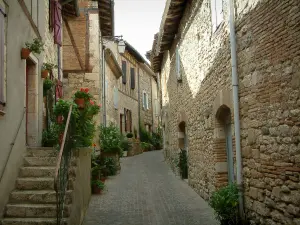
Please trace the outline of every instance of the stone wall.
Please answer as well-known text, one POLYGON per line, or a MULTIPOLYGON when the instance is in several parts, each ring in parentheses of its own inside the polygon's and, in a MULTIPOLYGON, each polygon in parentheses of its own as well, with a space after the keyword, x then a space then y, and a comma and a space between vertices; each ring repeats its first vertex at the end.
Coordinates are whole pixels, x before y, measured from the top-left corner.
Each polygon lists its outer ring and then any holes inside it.
MULTIPOLYGON (((300 21, 300 9, 298 0, 284 1, 266 0, 244 1, 236 1, 236 25, 238 52, 238 64, 241 124, 241 130, 245 203, 246 215, 253 224, 300 224, 299 212, 300 198, 299 174, 300 170, 299 131, 299 94, 300 76, 299 72, 300 60, 299 54, 300 46, 297 39, 300 35, 300 29, 297 25, 300 21)), ((212 33, 210 0, 202 1, 191 1, 188 5, 179 27, 180 40, 175 40, 171 49, 165 53, 161 74, 164 134, 165 138, 165 155, 174 167, 177 157, 178 149, 179 123, 186 122, 185 133, 187 138, 189 171, 189 184, 206 200, 216 188, 227 183, 226 158, 226 146, 224 126, 218 114, 226 106, 231 114, 231 121, 233 117, 230 52, 227 4, 224 0, 224 20, 216 31, 212 33), (179 47, 182 81, 178 83, 175 71, 175 48, 178 43, 179 47)), ((231 122, 231 134, 234 143, 234 124, 231 122)))

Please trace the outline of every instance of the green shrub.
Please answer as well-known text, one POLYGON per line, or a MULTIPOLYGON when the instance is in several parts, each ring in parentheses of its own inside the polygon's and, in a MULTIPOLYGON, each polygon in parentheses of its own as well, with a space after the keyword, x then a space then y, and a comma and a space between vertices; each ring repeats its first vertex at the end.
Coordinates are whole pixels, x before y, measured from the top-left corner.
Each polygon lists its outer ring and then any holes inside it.
POLYGON ((147 132, 143 126, 140 126, 140 140, 141 142, 150 143, 152 142, 150 133, 148 131, 147 132))
POLYGON ((100 129, 99 140, 100 147, 103 152, 106 152, 117 153, 121 154, 122 150, 121 147, 122 135, 118 127, 112 123, 110 123, 109 126, 106 127, 102 125, 98 128, 100 129))
POLYGON ((104 158, 104 163, 106 170, 107 174, 105 175, 112 176, 116 175, 117 171, 117 166, 116 162, 113 158, 109 157, 108 158, 104 158))
POLYGON ((102 181, 98 180, 92 180, 91 182, 91 186, 95 186, 94 185, 101 189, 102 191, 105 187, 105 185, 102 181))
POLYGON ((42 143, 43 147, 55 147, 58 143, 58 139, 59 129, 57 125, 56 124, 52 124, 49 130, 43 130, 42 137, 42 143))
POLYGON ((128 138, 133 138, 133 134, 131 133, 127 133, 126 136, 128 138))
POLYGON ((210 199, 209 204, 214 210, 216 215, 216 217, 221 223, 221 225, 237 225, 239 224, 238 213, 238 188, 236 184, 230 184, 226 186, 221 188, 213 193, 210 199))
POLYGON ((123 138, 121 142, 120 146, 123 151, 129 151, 131 147, 131 146, 127 138, 123 138))
POLYGON ((46 78, 43 83, 43 96, 46 96, 48 92, 53 86, 53 81, 51 79, 47 78, 46 78))
POLYGON ((179 158, 178 165, 182 179, 187 179, 188 177, 188 167, 187 158, 187 154, 186 150, 182 150, 182 148, 179 154, 179 158))
POLYGON ((152 139, 152 144, 155 148, 156 149, 161 149, 162 147, 162 137, 160 133, 156 133, 154 132, 152 133, 152 137, 151 141, 152 139))

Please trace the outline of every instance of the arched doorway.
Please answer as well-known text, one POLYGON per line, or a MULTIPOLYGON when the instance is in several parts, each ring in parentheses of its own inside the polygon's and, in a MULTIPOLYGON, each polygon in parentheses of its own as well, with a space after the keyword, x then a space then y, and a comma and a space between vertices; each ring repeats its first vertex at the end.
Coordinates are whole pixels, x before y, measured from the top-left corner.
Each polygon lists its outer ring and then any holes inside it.
POLYGON ((215 144, 214 149, 215 147, 216 170, 217 174, 216 179, 216 186, 222 186, 227 184, 228 182, 231 183, 234 181, 233 150, 232 138, 231 121, 231 112, 230 108, 226 105, 221 105, 218 109, 216 113, 216 125, 215 140, 215 144))

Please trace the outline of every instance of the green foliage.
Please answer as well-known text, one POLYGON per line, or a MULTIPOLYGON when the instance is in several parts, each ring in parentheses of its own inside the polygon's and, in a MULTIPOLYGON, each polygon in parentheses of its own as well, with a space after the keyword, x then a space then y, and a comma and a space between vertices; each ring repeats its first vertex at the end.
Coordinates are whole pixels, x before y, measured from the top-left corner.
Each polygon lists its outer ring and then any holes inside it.
POLYGON ((188 169, 187 158, 187 154, 186 150, 182 150, 182 148, 179 154, 179 160, 177 165, 179 168, 182 179, 187 179, 188 177, 188 169))
POLYGON ((100 103, 98 106, 94 101, 90 100, 88 104, 87 102, 88 108, 88 115, 91 117, 98 114, 100 110, 100 103))
POLYGON ((50 63, 43 63, 42 68, 43 70, 47 70, 50 71, 54 69, 54 68, 58 68, 57 65, 50 63))
POLYGON ((55 106, 53 111, 55 116, 59 116, 61 115, 65 117, 63 118, 67 118, 69 110, 70 107, 72 103, 70 101, 62 100, 64 99, 59 99, 55 106))
POLYGON ((93 180, 92 179, 91 184, 93 187, 94 185, 98 187, 99 189, 103 190, 105 187, 105 185, 102 181, 98 180, 93 180))
POLYGON ((128 138, 133 138, 133 134, 131 133, 127 133, 126 136, 128 138))
POLYGON ((75 137, 76 142, 75 144, 77 148, 80 147, 87 147, 92 146, 92 144, 94 136, 96 130, 95 126, 95 122, 91 119, 85 116, 84 117, 85 112, 79 112, 79 116, 80 115, 76 121, 76 133, 74 137, 75 137))
POLYGON ((116 162, 113 158, 109 157, 108 158, 104 158, 104 163, 106 170, 107 176, 112 176, 116 175, 117 171, 117 166, 116 162))
POLYGON ((58 144, 58 140, 59 128, 56 124, 52 124, 49 130, 43 130, 42 137, 42 145, 45 147, 54 147, 58 144))
POLYGON ((151 137, 152 144, 155 148, 156 149, 162 149, 162 137, 160 133, 157 133, 153 132, 152 135, 152 139, 151 137))
POLYGON ((131 147, 131 146, 127 138, 123 137, 125 138, 122 138, 120 145, 121 149, 124 151, 129 151, 131 147))
POLYGON ((120 154, 122 150, 121 147, 122 135, 118 127, 112 123, 111 123, 106 127, 102 125, 98 128, 100 129, 99 140, 100 147, 103 152, 119 153, 120 154))
POLYGON ((216 218, 220 221, 222 225, 237 225, 241 223, 239 223, 238 212, 238 188, 236 184, 230 184, 226 186, 221 188, 212 194, 211 199, 210 197, 209 205, 214 209, 216 216, 216 218))
POLYGON ((89 92, 89 89, 87 88, 83 89, 85 88, 81 88, 81 89, 77 91, 74 95, 75 98, 84 98, 86 101, 92 98, 92 96, 89 92))
POLYGON ((44 51, 44 47, 43 49, 44 44, 40 39, 36 38, 34 38, 32 43, 28 42, 25 43, 26 48, 27 48, 32 52, 37 54, 41 54, 42 51, 44 51))
POLYGON ((45 80, 44 78, 43 85, 43 95, 46 96, 48 92, 53 86, 53 81, 51 79, 47 78, 45 80))
POLYGON ((140 141, 143 142, 150 143, 152 142, 150 133, 146 131, 144 127, 142 126, 140 126, 140 141))
POLYGON ((141 148, 147 151, 151 151, 153 146, 152 145, 152 144, 145 142, 141 142, 140 144, 141 148))

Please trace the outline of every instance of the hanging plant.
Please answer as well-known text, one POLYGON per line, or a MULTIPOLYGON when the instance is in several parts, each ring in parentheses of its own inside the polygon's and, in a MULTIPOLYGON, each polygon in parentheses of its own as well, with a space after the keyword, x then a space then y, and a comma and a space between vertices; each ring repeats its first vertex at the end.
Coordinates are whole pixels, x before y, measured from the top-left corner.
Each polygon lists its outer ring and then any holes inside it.
POLYGON ((89 89, 87 88, 81 88, 80 90, 76 92, 74 96, 75 98, 75 103, 79 106, 77 107, 81 109, 85 108, 85 102, 90 100, 92 97, 93 96, 89 93, 89 89))
POLYGON ((43 78, 47 78, 50 71, 51 71, 55 68, 58 68, 57 65, 50 63, 43 63, 42 67, 41 76, 43 78))
POLYGON ((43 96, 46 96, 48 92, 53 86, 53 81, 50 79, 48 78, 44 80, 43 85, 43 96))

